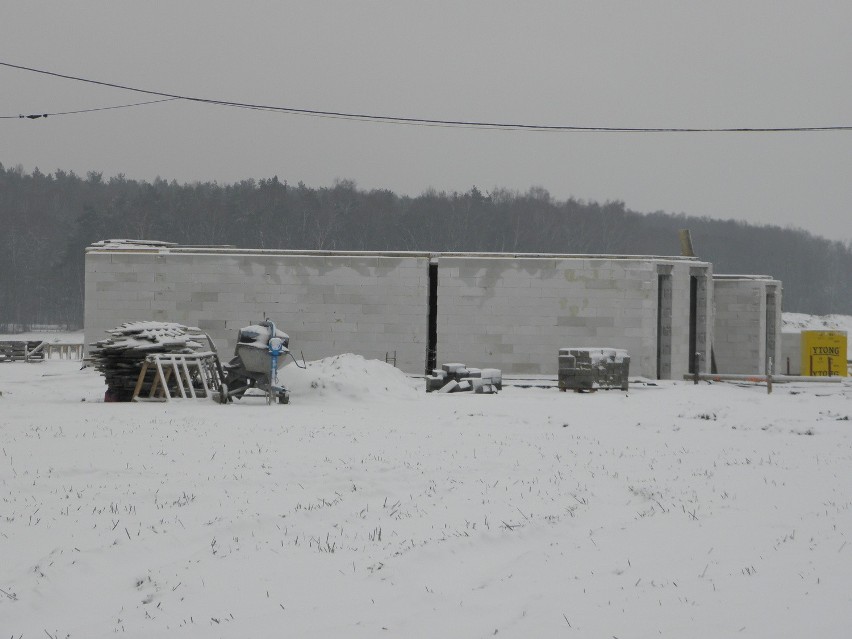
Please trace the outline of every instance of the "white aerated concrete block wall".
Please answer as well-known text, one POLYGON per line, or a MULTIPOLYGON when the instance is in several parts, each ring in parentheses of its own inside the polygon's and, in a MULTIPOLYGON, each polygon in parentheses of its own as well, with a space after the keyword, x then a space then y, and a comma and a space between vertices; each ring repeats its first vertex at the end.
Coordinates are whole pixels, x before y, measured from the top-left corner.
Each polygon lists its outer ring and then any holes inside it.
POLYGON ((170 321, 197 326, 212 335, 223 359, 232 357, 238 329, 268 317, 290 336, 293 353, 303 352, 308 360, 349 352, 380 360, 396 351, 397 367, 410 372, 423 372, 425 362, 428 312, 428 256, 387 257, 383 256, 285 254, 280 252, 245 254, 218 251, 209 253, 166 251, 135 252, 130 250, 98 251, 90 249, 87 253, 85 324, 87 344, 106 337, 105 331, 127 321, 144 320, 170 321))
POLYGON ((780 362, 782 341, 781 336, 781 282, 764 277, 733 276, 715 276, 714 281, 714 298, 715 314, 714 329, 715 337, 713 345, 717 371, 721 373, 748 374, 766 374, 769 356, 773 361, 776 374, 785 371, 780 362))
MULTIPOLYGON (((510 374, 556 374, 559 347, 606 347, 626 349, 631 355, 631 374, 655 378, 657 374, 657 260, 652 258, 522 257, 454 257, 440 256, 438 260, 437 361, 465 361, 477 366, 494 366, 510 374)), ((691 267, 700 266, 709 273, 709 264, 692 261, 670 262, 674 285, 671 364, 672 376, 682 375, 688 368, 689 275, 691 267)), ((709 334, 709 301, 705 300, 704 335, 709 334)))
POLYGON ((690 361, 698 353, 698 372, 709 372, 711 363, 710 350, 714 330, 713 323, 713 309, 714 287, 710 265, 703 263, 672 261, 659 263, 670 266, 673 286, 672 314, 671 361, 671 379, 682 379, 684 375, 690 372, 690 361), (694 275, 697 279, 695 331, 695 350, 690 350, 690 311, 691 279, 694 275))
MULTIPOLYGON (((396 366, 409 373, 423 373, 429 342, 429 259, 437 260, 437 362, 463 361, 478 367, 499 368, 510 374, 556 374, 560 347, 608 347, 628 350, 631 357, 631 374, 678 379, 690 369, 690 277, 700 281, 695 318, 695 349, 705 354, 712 336, 713 286, 709 264, 694 259, 624 256, 564 256, 448 254, 258 251, 216 248, 139 245, 113 242, 87 249, 85 324, 87 343, 105 338, 105 331, 127 321, 146 320, 171 321, 196 326, 212 335, 224 359, 231 357, 238 329, 268 317, 291 336, 291 348, 312 360, 349 351, 380 360, 396 351, 396 366), (659 274, 665 274, 667 286, 663 311, 658 308, 659 274)), ((709 357, 701 360, 700 371, 708 371, 709 357)))

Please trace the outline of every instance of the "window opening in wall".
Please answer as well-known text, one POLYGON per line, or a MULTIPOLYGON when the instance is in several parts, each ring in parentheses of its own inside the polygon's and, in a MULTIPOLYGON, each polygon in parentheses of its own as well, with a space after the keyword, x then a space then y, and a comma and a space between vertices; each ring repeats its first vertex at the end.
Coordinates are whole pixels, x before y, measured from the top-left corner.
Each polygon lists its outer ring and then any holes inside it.
POLYGON ((430 263, 428 269, 429 298, 428 299, 428 331, 426 361, 426 374, 430 374, 433 369, 437 368, 437 304, 438 282, 438 263, 430 263))
POLYGON ((695 276, 690 276, 689 320, 689 373, 694 374, 699 366, 697 352, 697 312, 698 290, 698 278, 695 276))
POLYGON ((672 311, 672 276, 668 274, 658 274, 657 322, 657 379, 668 379, 671 375, 671 333, 672 311))

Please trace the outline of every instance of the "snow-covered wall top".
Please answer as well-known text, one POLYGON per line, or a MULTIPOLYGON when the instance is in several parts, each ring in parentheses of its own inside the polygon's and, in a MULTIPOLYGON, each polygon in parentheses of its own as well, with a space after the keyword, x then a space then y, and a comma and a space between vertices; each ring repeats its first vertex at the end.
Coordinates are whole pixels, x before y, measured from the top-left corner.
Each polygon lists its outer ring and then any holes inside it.
POLYGON ((735 280, 762 281, 768 281, 779 282, 772 277, 773 276, 756 274, 752 275, 744 274, 722 274, 714 273, 713 277, 714 281, 735 280))
POLYGON ((224 245, 211 246, 203 245, 179 245, 167 242, 140 240, 105 240, 94 243, 86 249, 87 253, 105 251, 133 251, 147 253, 177 254, 264 255, 300 255, 396 257, 427 256, 432 258, 445 257, 496 258, 551 258, 568 259, 573 258, 623 260, 657 260, 702 263, 698 258, 677 256, 596 254, 509 253, 487 252, 440 252, 418 251, 357 251, 333 250, 254 249, 240 248, 224 245))

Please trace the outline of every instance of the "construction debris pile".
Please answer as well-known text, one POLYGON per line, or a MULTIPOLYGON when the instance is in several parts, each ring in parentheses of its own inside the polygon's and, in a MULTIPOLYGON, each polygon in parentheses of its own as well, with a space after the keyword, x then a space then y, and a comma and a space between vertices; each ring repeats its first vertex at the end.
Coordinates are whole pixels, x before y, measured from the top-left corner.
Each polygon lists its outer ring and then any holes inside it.
POLYGON ((481 369, 477 368, 470 368, 460 363, 442 364, 442 368, 433 370, 431 375, 426 377, 426 392, 452 393, 461 392, 470 392, 478 394, 493 394, 502 389, 502 373, 500 369, 490 368, 481 369))
POLYGON ((626 350, 610 348, 560 348, 558 359, 558 386, 561 391, 573 390, 576 392, 603 389, 613 389, 628 390, 628 378, 630 358, 626 350))
POLYGON ((108 401, 131 401, 145 359, 149 354, 160 353, 191 354, 212 348, 208 336, 199 329, 175 323, 142 321, 125 323, 118 327, 106 332, 112 336, 92 344, 88 359, 93 367, 104 375, 108 389, 105 396, 108 401))

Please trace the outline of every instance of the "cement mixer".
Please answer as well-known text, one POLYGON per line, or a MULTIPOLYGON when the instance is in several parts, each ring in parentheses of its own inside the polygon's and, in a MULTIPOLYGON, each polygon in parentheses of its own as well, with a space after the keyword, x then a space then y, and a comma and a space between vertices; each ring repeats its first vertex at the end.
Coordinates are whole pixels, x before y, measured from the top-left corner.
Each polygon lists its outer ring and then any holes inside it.
POLYGON ((288 357, 300 368, 305 368, 304 361, 300 364, 289 350, 289 336, 276 328, 270 319, 263 322, 240 329, 234 357, 222 367, 223 381, 219 395, 219 402, 224 404, 235 399, 242 399, 250 389, 258 389, 264 392, 268 403, 289 404, 290 391, 278 382, 278 370, 285 364, 288 357))

